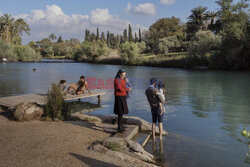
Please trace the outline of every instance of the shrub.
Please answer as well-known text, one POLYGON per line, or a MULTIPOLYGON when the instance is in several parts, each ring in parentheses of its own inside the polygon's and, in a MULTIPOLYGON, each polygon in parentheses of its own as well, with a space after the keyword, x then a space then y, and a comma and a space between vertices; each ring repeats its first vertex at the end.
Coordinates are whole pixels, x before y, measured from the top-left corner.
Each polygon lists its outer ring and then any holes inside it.
POLYGON ((191 55, 196 56, 201 56, 199 57, 205 56, 205 54, 211 51, 217 50, 220 48, 221 44, 221 36, 215 35, 210 31, 200 31, 202 30, 198 31, 192 39, 189 45, 188 51, 189 51, 191 55))
POLYGON ((31 48, 29 46, 19 45, 15 45, 14 48, 14 52, 16 56, 19 61, 36 61, 41 60, 41 55, 37 53, 31 48))
POLYGON ((74 57, 77 60, 83 60, 85 59, 91 62, 93 62, 97 61, 99 57, 103 56, 107 56, 109 52, 109 48, 107 46, 106 42, 102 40, 97 40, 99 41, 88 42, 90 41, 85 41, 81 44, 79 48, 75 50, 74 57))
POLYGON ((64 100, 63 95, 61 91, 54 82, 51 86, 51 88, 48 92, 47 98, 46 101, 45 116, 50 118, 54 120, 57 119, 64 120, 68 119, 70 115, 70 111, 67 109, 69 108, 67 104, 64 100))
POLYGON ((138 55, 140 54, 140 49, 139 49, 137 44, 135 43, 126 42, 120 45, 120 51, 122 59, 125 63, 133 63, 138 55))
POLYGON ((171 49, 180 47, 180 43, 176 35, 174 35, 172 36, 166 37, 159 39, 159 43, 158 46, 159 52, 163 54, 167 54, 169 51, 171 49))
POLYGON ((0 62, 3 58, 7 58, 8 61, 17 61, 17 58, 13 50, 13 46, 5 43, 6 42, 4 42, 0 40, 0 62))

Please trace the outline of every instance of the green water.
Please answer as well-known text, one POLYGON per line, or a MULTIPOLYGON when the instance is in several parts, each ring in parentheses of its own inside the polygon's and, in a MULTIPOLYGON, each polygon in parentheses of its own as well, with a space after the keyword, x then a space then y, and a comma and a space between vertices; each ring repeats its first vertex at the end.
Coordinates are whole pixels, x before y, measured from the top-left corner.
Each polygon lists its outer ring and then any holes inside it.
MULTIPOLYGON (((132 79, 133 91, 128 102, 130 116, 138 116, 148 121, 151 121, 150 109, 145 96, 145 89, 147 85, 147 81, 152 77, 160 78, 165 82, 167 87, 166 98, 167 102, 165 105, 167 112, 164 116, 164 129, 172 133, 164 138, 162 143, 163 153, 161 153, 158 139, 154 148, 151 140, 145 147, 146 150, 157 155, 162 165, 167 164, 170 166, 191 167, 195 166, 200 167, 222 166, 233 167, 239 167, 250 166, 250 159, 247 154, 249 150, 248 145, 249 140, 241 136, 240 131, 244 128, 250 129, 250 72, 216 71, 189 71, 185 70, 151 67, 141 67, 72 63, 0 63, 0 97, 32 93, 46 92, 52 82, 57 82, 62 79, 66 79, 68 83, 76 83, 81 75, 98 79, 106 80, 114 77, 119 68, 124 68, 127 72, 127 76, 132 79), (31 69, 37 68, 35 72, 31 69)), ((112 89, 105 89, 106 95, 102 97, 102 107, 92 113, 94 114, 113 114, 113 107, 114 97, 112 89)), ((90 102, 97 103, 96 97, 84 100, 90 102)))

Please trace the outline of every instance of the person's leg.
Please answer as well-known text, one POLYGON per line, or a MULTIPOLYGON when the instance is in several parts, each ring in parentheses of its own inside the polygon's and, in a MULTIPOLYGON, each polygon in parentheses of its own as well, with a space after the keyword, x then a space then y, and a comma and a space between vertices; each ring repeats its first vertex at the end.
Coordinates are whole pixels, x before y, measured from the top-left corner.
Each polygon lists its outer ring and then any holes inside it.
POLYGON ((118 132, 121 132, 125 130, 122 128, 122 121, 123 115, 124 114, 120 113, 118 115, 118 132))
POLYGON ((152 133, 153 141, 155 141, 155 123, 152 123, 152 133))
POLYGON ((164 115, 162 112, 161 108, 158 113, 158 117, 159 129, 159 133, 160 139, 162 139, 163 125, 162 123, 164 115))
POLYGON ((155 131, 156 127, 155 127, 157 120, 157 111, 156 113, 155 109, 151 109, 152 117, 152 136, 154 141, 155 139, 155 131))
POLYGON ((162 138, 162 133, 163 127, 162 122, 159 122, 159 129, 160 141, 162 138))
POLYGON ((77 85, 75 84, 70 84, 69 88, 68 86, 67 92, 68 92, 73 89, 75 92, 77 89, 77 85))

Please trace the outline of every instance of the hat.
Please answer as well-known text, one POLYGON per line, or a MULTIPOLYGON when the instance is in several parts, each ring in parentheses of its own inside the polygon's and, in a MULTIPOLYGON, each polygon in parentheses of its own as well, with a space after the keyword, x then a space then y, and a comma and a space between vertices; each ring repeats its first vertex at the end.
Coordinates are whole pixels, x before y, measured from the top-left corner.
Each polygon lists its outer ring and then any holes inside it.
POLYGON ((151 78, 150 81, 150 85, 157 83, 157 79, 153 78, 151 78))
POLYGON ((127 72, 123 69, 121 69, 117 72, 122 73, 127 72))

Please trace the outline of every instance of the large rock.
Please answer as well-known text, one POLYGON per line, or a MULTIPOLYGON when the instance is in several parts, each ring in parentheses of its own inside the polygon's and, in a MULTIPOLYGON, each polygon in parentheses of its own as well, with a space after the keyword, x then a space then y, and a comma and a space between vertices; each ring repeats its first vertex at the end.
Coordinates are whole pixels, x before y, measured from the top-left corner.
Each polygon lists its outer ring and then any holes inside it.
POLYGON ((26 121, 39 120, 44 113, 44 109, 39 105, 36 103, 27 102, 23 102, 15 106, 15 111, 13 113, 14 119, 20 121, 26 121))

